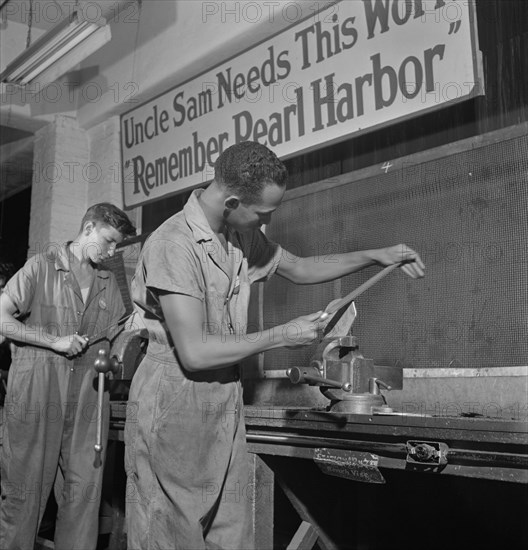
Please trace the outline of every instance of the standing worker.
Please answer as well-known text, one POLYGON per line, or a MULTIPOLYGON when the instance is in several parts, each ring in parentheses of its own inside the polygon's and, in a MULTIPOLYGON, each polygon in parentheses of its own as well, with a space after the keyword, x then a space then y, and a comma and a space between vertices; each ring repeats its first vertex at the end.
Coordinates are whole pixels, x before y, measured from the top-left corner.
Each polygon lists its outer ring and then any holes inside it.
MULTIPOLYGON (((100 348, 109 349, 110 338, 117 333, 116 323, 126 312, 114 274, 98 266, 100 262, 114 254, 116 246, 126 237, 135 235, 135 229, 125 213, 110 203, 100 203, 89 208, 82 220, 80 231, 75 240, 60 246, 49 246, 47 253, 35 255, 9 280, 0 297, 0 333, 15 343, 5 405, 5 427, 1 454, 2 496, 0 516, 0 549, 5 550, 32 550, 49 495, 53 487, 58 507, 55 529, 55 550, 92 550, 96 548, 98 533, 98 519, 104 458, 94 451, 98 410, 94 363, 100 348), (91 343, 90 335, 98 335, 91 343)), ((108 434, 108 415, 104 415, 103 438, 108 434)))
POLYGON ((268 280, 274 272, 297 284, 318 283, 338 278, 375 264, 386 265, 408 261, 402 268, 411 277, 422 277, 424 266, 418 254, 404 245, 374 250, 336 255, 337 261, 331 263, 317 262, 315 258, 298 258, 267 239, 259 227, 269 223, 284 194, 287 172, 281 161, 266 146, 253 142, 245 142, 230 147, 220 155, 215 165, 215 178, 207 189, 194 191, 183 210, 164 222, 148 239, 140 255, 132 286, 133 299, 143 311, 149 338, 147 353, 134 376, 130 393, 125 438, 126 445, 128 550, 198 550, 209 548, 248 550, 254 547, 250 518, 251 504, 245 496, 249 481, 248 461, 239 368, 238 363, 249 356, 275 348, 309 345, 317 338, 320 312, 295 319, 286 325, 246 335, 250 283, 268 280))
MULTIPOLYGON (((11 362, 11 353, 9 340, 0 335, 0 407, 3 407, 5 398, 5 388, 6 390, 5 382, 11 362)), ((16 271, 12 263, 0 260, 0 295, 2 292, 7 282, 16 271)), ((2 418, 0 418, 0 430, 2 425, 2 418)), ((0 410, 0 416, 2 413, 1 408, 0 410)))

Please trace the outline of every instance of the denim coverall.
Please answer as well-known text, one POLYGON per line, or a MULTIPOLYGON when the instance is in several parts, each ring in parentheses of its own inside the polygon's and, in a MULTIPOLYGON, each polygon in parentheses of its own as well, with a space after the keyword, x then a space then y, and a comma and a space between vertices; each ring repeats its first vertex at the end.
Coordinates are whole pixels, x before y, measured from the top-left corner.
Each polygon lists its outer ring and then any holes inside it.
POLYGON ((237 366, 191 373, 181 368, 167 328, 163 321, 155 289, 192 296, 201 301, 206 322, 201 335, 234 333, 244 339, 246 330, 250 283, 268 278, 277 269, 282 249, 268 240, 259 229, 246 234, 229 233, 227 253, 211 229, 198 201, 200 190, 194 192, 182 211, 165 222, 149 237, 140 256, 132 285, 132 298, 143 308, 149 339, 147 353, 133 379, 129 398, 125 436, 125 467, 128 475, 127 498, 128 550, 195 550, 209 548, 248 550, 254 547, 250 516, 254 488, 249 485, 249 467, 242 407, 242 390, 237 366))
MULTIPOLYGON (((104 457, 98 457, 94 451, 97 413, 97 390, 94 363, 99 349, 109 347, 108 341, 99 339, 80 356, 69 359, 50 350, 16 342, 9 378, 4 413, 4 429, 1 453, 2 494, 0 517, 0 549, 5 550, 32 550, 50 491, 54 489, 58 510, 55 532, 55 550, 90 550, 96 547, 98 532, 98 520, 104 457)), ((125 309, 115 277, 108 271, 96 268, 86 305, 83 301, 78 283, 70 269, 66 249, 62 245, 48 253, 34 256, 8 283, 4 290, 17 307, 20 319, 29 327, 41 326, 52 335, 65 335, 77 332, 82 335, 96 335, 121 317, 125 309)), ((103 442, 108 434, 108 411, 103 428, 103 442)))

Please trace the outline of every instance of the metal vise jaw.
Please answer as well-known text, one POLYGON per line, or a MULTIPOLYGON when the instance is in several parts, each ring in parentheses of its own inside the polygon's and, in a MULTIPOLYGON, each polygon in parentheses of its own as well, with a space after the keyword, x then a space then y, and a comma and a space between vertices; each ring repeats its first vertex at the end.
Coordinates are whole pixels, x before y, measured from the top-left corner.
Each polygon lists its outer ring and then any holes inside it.
POLYGON ((364 358, 360 352, 356 336, 342 336, 327 342, 322 351, 320 360, 316 355, 312 360, 311 365, 318 368, 322 378, 334 380, 350 384, 349 392, 341 389, 328 389, 322 388, 324 394, 332 400, 344 399, 349 393, 363 393, 369 391, 369 380, 374 377, 374 363, 372 359, 364 358))

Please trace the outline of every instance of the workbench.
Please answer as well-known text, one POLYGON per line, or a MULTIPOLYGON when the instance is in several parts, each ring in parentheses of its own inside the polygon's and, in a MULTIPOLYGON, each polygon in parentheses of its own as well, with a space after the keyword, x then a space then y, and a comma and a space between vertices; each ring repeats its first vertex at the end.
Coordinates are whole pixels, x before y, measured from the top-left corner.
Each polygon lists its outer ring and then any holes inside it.
MULTIPOLYGON (((528 502, 528 424, 524 418, 511 419, 416 416, 343 415, 315 409, 246 406, 245 413, 252 477, 251 486, 239 488, 241 498, 249 498, 253 505, 253 518, 258 550, 314 548, 328 549, 397 550, 418 545, 429 550, 522 548, 528 540, 525 513, 528 502), (428 445, 419 454, 420 444, 428 445)), ((109 548, 116 550, 127 548, 124 531, 125 482, 122 462, 125 403, 113 402, 104 504, 110 533, 109 548)))
POLYGON ((423 548, 521 548, 528 539, 524 518, 528 496, 528 426, 526 419, 461 418, 454 417, 345 415, 310 409, 246 407, 247 437, 254 470, 255 531, 257 536, 257 548, 276 548, 280 543, 277 537, 284 537, 284 546, 293 549, 319 547, 323 549, 353 548, 389 550, 412 547, 419 538, 423 548), (282 516, 290 504, 289 526, 282 516), (439 536, 432 534, 439 529, 445 532, 439 536))

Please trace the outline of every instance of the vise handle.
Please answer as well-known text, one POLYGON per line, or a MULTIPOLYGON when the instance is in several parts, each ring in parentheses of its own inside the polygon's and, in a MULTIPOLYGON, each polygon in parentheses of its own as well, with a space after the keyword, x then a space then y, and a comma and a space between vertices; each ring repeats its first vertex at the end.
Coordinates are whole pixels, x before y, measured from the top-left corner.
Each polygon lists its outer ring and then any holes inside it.
POLYGON ((98 405, 97 409, 98 413, 97 417, 96 436, 96 441, 94 448, 97 453, 101 453, 103 449, 102 440, 103 403, 104 399, 104 392, 105 376, 107 372, 111 371, 117 373, 120 367, 119 362, 116 357, 109 358, 105 349, 100 349, 98 352, 98 356, 94 362, 94 367, 98 375, 98 382, 97 397, 98 405))
POLYGON ((286 371, 286 373, 293 384, 306 383, 313 385, 317 385, 338 388, 344 391, 351 392, 352 386, 350 382, 346 382, 344 383, 326 378, 321 377, 318 370, 315 367, 307 369, 303 369, 299 367, 292 367, 286 371))

